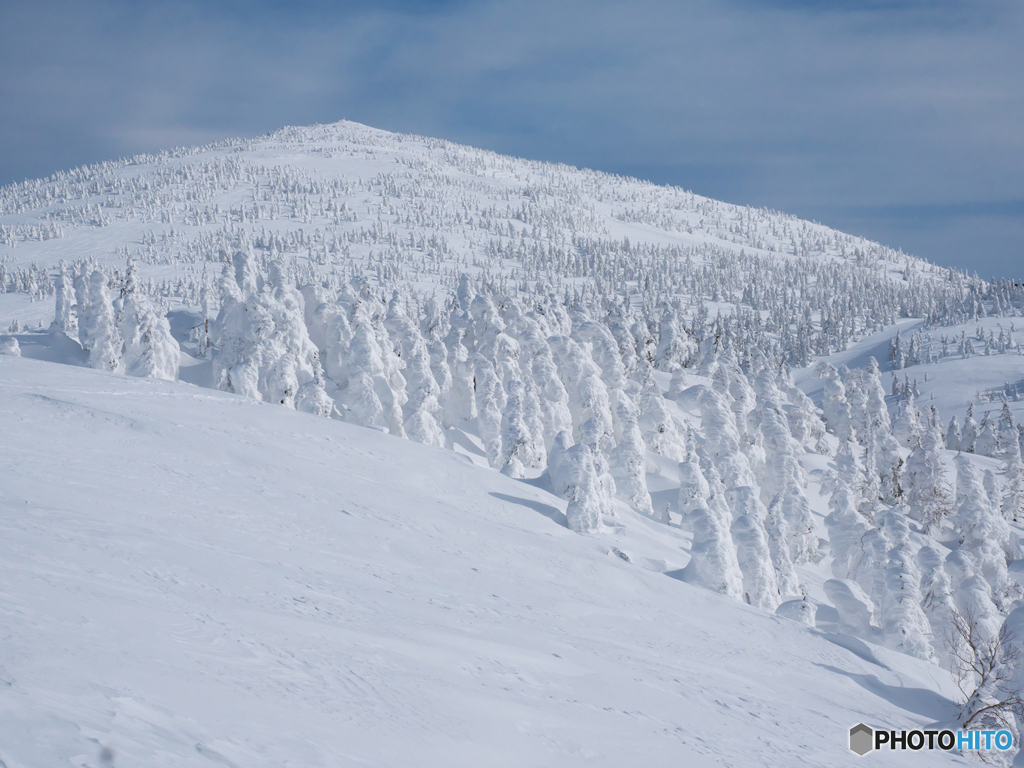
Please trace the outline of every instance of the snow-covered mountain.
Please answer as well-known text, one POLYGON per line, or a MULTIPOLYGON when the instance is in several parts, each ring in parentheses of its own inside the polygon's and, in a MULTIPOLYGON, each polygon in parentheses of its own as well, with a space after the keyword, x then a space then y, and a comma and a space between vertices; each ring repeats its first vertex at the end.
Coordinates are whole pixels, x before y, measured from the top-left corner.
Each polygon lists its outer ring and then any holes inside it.
POLYGON ((1018 730, 1016 636, 999 634, 1021 624, 1018 538, 1024 506, 1019 400, 1021 287, 990 283, 785 214, 718 203, 687 191, 342 123, 88 167, 0 189, 0 323, 4 476, 0 497, 3 628, 0 644, 0 759, 9 768, 58 763, 136 765, 621 765, 635 755, 653 765, 853 764, 846 733, 858 721, 896 730, 938 723, 1018 730), (989 679, 952 681, 963 649, 944 640, 964 617, 994 661, 989 679))

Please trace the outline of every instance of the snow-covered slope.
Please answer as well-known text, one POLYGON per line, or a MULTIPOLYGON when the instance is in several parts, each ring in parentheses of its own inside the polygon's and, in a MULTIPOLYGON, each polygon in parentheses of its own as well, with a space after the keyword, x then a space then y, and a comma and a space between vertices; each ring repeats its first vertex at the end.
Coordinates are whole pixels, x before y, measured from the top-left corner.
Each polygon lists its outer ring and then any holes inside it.
MULTIPOLYGON (((625 281, 640 287, 680 288, 675 273, 684 269, 680 261, 739 269, 728 286, 700 299, 730 307, 753 268, 777 272, 780 264, 807 259, 858 268, 860 279, 914 274, 946 276, 948 271, 872 242, 778 212, 722 203, 679 189, 567 166, 521 160, 430 138, 399 135, 344 121, 332 125, 285 129, 258 139, 233 141, 76 169, 53 177, 0 188, 0 262, 8 271, 7 290, 39 295, 46 277, 27 273, 33 263, 44 271, 62 260, 90 259, 121 268, 128 255, 140 261, 146 277, 169 281, 161 290, 172 298, 188 298, 205 261, 218 262, 239 245, 239 237, 321 267, 349 271, 366 268, 390 284, 397 280, 452 287, 458 273, 513 274, 520 279, 544 279, 549 287, 580 280, 625 281), (652 248, 642 260, 664 274, 646 273, 630 260, 627 242, 652 248)), ((46 314, 20 303, 4 310, 0 317, 33 323, 46 314)))
MULTIPOLYGON (((845 744, 847 728, 864 719, 901 728, 949 719, 954 711, 948 675, 936 666, 775 617, 671 577, 688 555, 645 518, 630 514, 606 537, 580 537, 565 528, 564 501, 534 487, 473 466, 454 453, 208 390, 0 356, 0 574, 0 759, 9 768, 52 766, 569 766, 856 765, 845 744)), ((894 765, 922 760, 893 754, 883 758, 894 765)), ((929 765, 953 759, 933 753, 929 765)))
MULTIPOLYGON (((1019 538, 1024 517, 1022 285, 990 283, 782 213, 730 205, 674 188, 341 123, 92 166, 0 190, 0 767, 45 765, 491 765, 654 764, 806 765, 855 763, 844 742, 854 722, 892 728, 956 719, 1021 730, 1014 714, 984 722, 995 687, 952 689, 946 636, 957 613, 973 615, 987 641, 1024 614, 1019 538)), ((1008 657, 999 673, 1024 679, 1008 657)))

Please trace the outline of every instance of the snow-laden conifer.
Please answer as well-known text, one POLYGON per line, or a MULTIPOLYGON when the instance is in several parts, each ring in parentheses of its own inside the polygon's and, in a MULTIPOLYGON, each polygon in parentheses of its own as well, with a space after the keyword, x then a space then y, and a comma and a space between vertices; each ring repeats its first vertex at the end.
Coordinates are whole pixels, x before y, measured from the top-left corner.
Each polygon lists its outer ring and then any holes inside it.
POLYGON ((123 372, 123 341, 118 329, 113 305, 107 286, 107 276, 98 269, 93 271, 89 277, 86 304, 87 309, 84 317, 80 317, 80 334, 84 334, 85 340, 84 346, 89 352, 88 362, 90 367, 112 372, 123 372))
POLYGON ((801 594, 801 586, 793 562, 790 549, 793 538, 787 518, 786 497, 783 493, 775 496, 768 506, 765 521, 765 529, 768 537, 769 549, 776 576, 780 596, 795 596, 801 594))
POLYGON ((900 410, 893 424, 893 436, 904 448, 913 448, 920 439, 923 427, 913 394, 911 393, 900 403, 900 410))
POLYGON ((657 369, 670 372, 678 368, 689 364, 692 356, 697 350, 697 346, 688 332, 684 329, 679 321, 678 313, 670 308, 666 307, 660 323, 660 331, 658 344, 654 358, 654 364, 657 369))
POLYGON ((59 332, 69 336, 76 334, 78 325, 75 304, 74 281, 66 262, 62 260, 59 264, 59 270, 54 282, 55 304, 55 315, 50 327, 51 332, 59 332))
POLYGON ((1008 453, 1004 468, 1004 484, 1000 507, 1003 518, 1009 522, 1021 522, 1024 518, 1024 462, 1021 458, 1019 446, 1015 450, 1011 449, 1008 453))
POLYGON ((688 582, 731 597, 742 598, 744 593, 743 578, 731 532, 727 512, 715 511, 704 505, 694 505, 686 516, 686 524, 693 532, 690 560, 683 572, 684 579, 688 582))
POLYGON ((619 496, 640 511, 649 514, 653 514, 653 507, 646 480, 646 448, 639 427, 636 406, 623 390, 612 390, 616 400, 615 406, 616 426, 616 444, 609 457, 609 471, 614 479, 619 496))
POLYGON ((954 458, 957 471, 956 488, 956 501, 957 505, 952 522, 959 536, 961 547, 971 549, 990 543, 1002 550, 1010 561, 1017 558, 1015 537, 1001 514, 996 512, 983 485, 983 481, 971 459, 962 454, 954 458))
POLYGON ((857 508, 857 496, 844 482, 838 481, 829 500, 830 513, 825 518, 833 557, 831 568, 833 575, 838 579, 852 579, 860 568, 860 564, 864 556, 863 543, 865 535, 871 527, 870 522, 857 508))
POLYGON ((667 401, 651 375, 644 379, 639 397, 640 401, 640 414, 638 423, 645 443, 650 450, 673 461, 682 461, 687 459, 687 452, 684 434, 669 408, 667 401))
POLYGON ((865 427, 872 427, 875 433, 891 431, 891 424, 885 401, 885 393, 881 381, 880 369, 876 360, 873 356, 869 356, 867 365, 863 372, 860 382, 864 395, 865 427))
POLYGON ((853 424, 850 406, 847 400, 845 387, 837 370, 830 363, 822 362, 816 367, 815 372, 818 377, 823 383, 823 393, 822 397, 824 417, 828 430, 834 434, 841 440, 851 440, 854 434, 853 424))
POLYGON ((173 381, 177 379, 180 360, 180 347, 173 337, 166 316, 155 311, 150 300, 139 288, 135 263, 129 260, 123 291, 121 314, 118 320, 118 329, 124 343, 123 364, 125 373, 132 376, 173 381))
POLYGON ((684 571, 684 579, 688 582, 739 599, 743 597, 743 577, 731 531, 733 515, 726 501, 719 475, 705 453, 701 458, 680 464, 680 476, 688 491, 680 490, 680 508, 683 513, 683 525, 693 531, 691 558, 684 571))
POLYGON ((444 448, 445 440, 440 425, 440 405, 438 401, 441 390, 434 377, 430 355, 417 323, 413 322, 407 315, 400 295, 396 290, 389 304, 385 326, 399 356, 404 363, 403 376, 405 380, 406 401, 403 406, 403 424, 407 437, 413 441, 444 448))
POLYGON ((961 451, 961 436, 960 427, 956 415, 952 415, 946 431, 944 442, 945 446, 948 450, 961 451))
POLYGON ((296 397, 295 408, 300 411, 319 416, 330 417, 335 411, 335 404, 326 391, 326 382, 322 365, 318 354, 312 362, 313 374, 311 379, 300 386, 296 397))
POLYGON ((504 389, 491 361, 481 354, 477 353, 470 359, 473 366, 478 414, 479 435, 483 443, 488 460, 492 467, 501 468, 503 454, 501 424, 507 397, 504 389))
POLYGON ((87 329, 89 312, 89 289, 90 277, 95 265, 84 260, 78 263, 73 275, 73 283, 75 298, 75 306, 78 325, 78 337, 83 350, 89 350, 87 329))
POLYGON ((975 452, 979 429, 977 423, 973 417, 973 405, 968 407, 961 433, 961 437, 959 446, 959 450, 966 452, 975 452))
POLYGON ((941 456, 942 446, 939 437, 933 429, 927 429, 922 433, 920 442, 914 447, 906 461, 903 476, 902 485, 909 516, 925 525, 926 530, 941 530, 943 522, 953 509, 952 493, 947 484, 941 456))
POLYGON ((569 397, 561 380, 552 353, 551 348, 536 322, 529 322, 519 337, 522 354, 522 366, 524 373, 533 383, 540 410, 545 446, 551 448, 555 435, 564 430, 572 431, 572 417, 568 404, 569 397))
POLYGON ((593 453, 589 446, 581 444, 570 445, 571 439, 567 432, 561 432, 557 437, 549 458, 548 469, 554 491, 569 500, 566 513, 569 527, 577 533, 590 534, 599 532, 602 526, 603 492, 600 486, 598 472, 595 466, 593 453))
POLYGON ((678 496, 678 508, 685 521, 691 510, 707 505, 711 496, 711 488, 700 467, 699 460, 695 457, 688 461, 679 463, 678 470, 680 484, 678 496))
POLYGON ((705 448, 716 464, 722 475, 726 488, 745 486, 752 487, 756 485, 756 481, 747 459, 740 449, 740 439, 733 414, 722 396, 713 389, 703 389, 698 396, 698 405, 700 409, 705 437, 705 448))
POLYGON ((441 395, 443 415, 443 425, 447 428, 457 427, 461 422, 470 421, 478 417, 478 411, 476 403, 474 365, 470 360, 469 349, 462 343, 466 332, 464 328, 453 324, 446 338, 447 356, 447 366, 450 371, 452 380, 449 390, 441 395))
POLYGON ((531 399, 528 395, 526 386, 519 379, 512 379, 506 385, 506 402, 501 421, 501 454, 498 468, 510 477, 521 478, 525 476, 527 469, 541 466, 546 460, 546 453, 541 435, 537 435, 528 422, 532 422, 536 426, 536 420, 530 417, 529 410, 537 410, 536 397, 531 399))
POLYGON ((931 627, 922 606, 923 600, 920 589, 922 576, 915 558, 916 550, 904 512, 898 508, 886 513, 886 528, 895 545, 888 551, 888 562, 885 567, 884 582, 885 588, 881 603, 882 626, 887 644, 895 649, 924 660, 932 661, 935 657, 931 639, 931 627))
POLYGON ((983 456, 994 457, 998 455, 999 451, 999 443, 994 423, 987 415, 983 420, 974 446, 974 452, 983 456))
POLYGON ((925 543, 917 552, 916 559, 921 575, 920 589, 921 595, 921 606, 928 620, 931 631, 931 643, 937 659, 942 663, 947 657, 945 639, 949 632, 956 607, 952 597, 952 583, 945 567, 945 555, 937 544, 925 543))
POLYGON ((820 411, 808 396, 795 386, 791 385, 787 390, 791 405, 787 414, 787 418, 792 435, 801 445, 810 450, 822 454, 828 453, 828 448, 824 438, 826 430, 820 411))
MULTIPOLYGON (((774 611, 781 601, 778 581, 769 544, 769 536, 765 526, 767 513, 756 489, 748 486, 732 487, 726 491, 726 498, 734 519, 731 528, 732 537, 736 546, 737 558, 743 578, 743 590, 744 600, 754 606, 774 611)), ((779 541, 778 549, 785 545, 779 541)))
POLYGON ((799 463, 800 446, 791 434, 782 409, 781 394, 769 369, 762 369, 755 382, 758 401, 757 417, 765 458, 764 470, 761 482, 762 499, 769 502, 768 510, 783 517, 784 525, 775 524, 775 529, 784 532, 788 559, 799 564, 809 562, 817 552, 817 540, 814 534, 814 522, 804 490, 806 477, 799 463))

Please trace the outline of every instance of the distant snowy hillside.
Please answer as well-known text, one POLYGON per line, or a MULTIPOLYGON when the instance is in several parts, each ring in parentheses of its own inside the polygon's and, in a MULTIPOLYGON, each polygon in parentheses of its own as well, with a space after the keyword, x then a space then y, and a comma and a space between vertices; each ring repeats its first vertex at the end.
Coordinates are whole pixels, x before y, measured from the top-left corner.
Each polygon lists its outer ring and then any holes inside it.
MULTIPOLYGON (((11 529, 11 604, 25 606, 74 584, 95 598, 105 626, 127 627, 163 586, 176 598, 154 620, 200 634, 209 657, 199 672, 160 632, 125 629, 76 649, 45 645, 50 625, 81 632, 79 608, 59 602, 11 625, 10 658, 44 646, 39 669, 76 657, 86 688, 158 636, 162 644, 112 687, 99 692, 87 731, 152 764, 181 736, 200 756, 233 764, 332 763, 331 711, 353 725, 351 763, 407 764, 416 743, 430 743, 435 761, 493 764, 501 748, 535 750, 525 764, 566 764, 564 753, 620 765, 652 734, 672 734, 677 752, 650 747, 650 755, 746 765, 841 761, 842 733, 857 720, 888 728, 897 719, 1022 732, 1024 529, 1023 287, 1010 281, 990 283, 791 216, 716 202, 685 191, 341 122, 85 168, 0 189, 0 376, 12 461, 3 520, 11 529), (316 711, 317 734, 299 739, 270 706, 192 724, 176 675, 214 702, 251 688, 316 711), (563 680, 527 653, 552 632, 584 633, 567 644, 586 655, 563 680), (450 635, 447 610, 485 623, 473 652, 494 658, 473 672, 450 635), (378 616, 369 638, 321 629, 323 614, 357 609, 378 616), (41 511, 84 509, 84 527, 24 528, 23 501, 41 511), (528 687, 533 708, 577 735, 553 735, 515 709, 528 687), (67 543, 69 575, 50 577, 23 564, 54 563, 54 541, 67 543), (330 660, 358 639, 358 683, 330 660), (109 704, 166 695, 156 717, 109 704), (218 599, 239 623, 196 629, 218 599), (97 562, 82 534, 131 549, 97 562), (481 554, 488 581, 451 567, 481 554), (702 725, 674 725, 654 712, 662 706, 702 725), (313 591, 288 603, 283 578, 313 591), (625 713, 614 725, 576 709, 625 713), (341 547, 356 553, 343 567, 331 560, 341 547), (253 637, 280 632, 267 650, 253 637), (146 591, 115 595, 142 578, 146 591), (780 745, 768 731, 793 733, 780 745)), ((83 721, 67 695, 28 685, 35 728, 83 721)))

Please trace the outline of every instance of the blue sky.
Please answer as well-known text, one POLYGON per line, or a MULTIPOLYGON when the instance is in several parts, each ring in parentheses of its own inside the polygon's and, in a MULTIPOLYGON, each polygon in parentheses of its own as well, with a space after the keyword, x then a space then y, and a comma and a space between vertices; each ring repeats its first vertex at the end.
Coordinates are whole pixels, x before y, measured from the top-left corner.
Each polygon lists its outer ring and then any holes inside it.
POLYGON ((0 184, 89 162, 236 135, 255 136, 284 125, 351 119, 381 128, 442 137, 520 156, 586 166, 678 185, 730 202, 772 207, 865 235, 944 264, 998 276, 1024 276, 1024 5, 1017 0, 726 0, 605 2, 425 0, 275 1, 0 0, 0 184))

